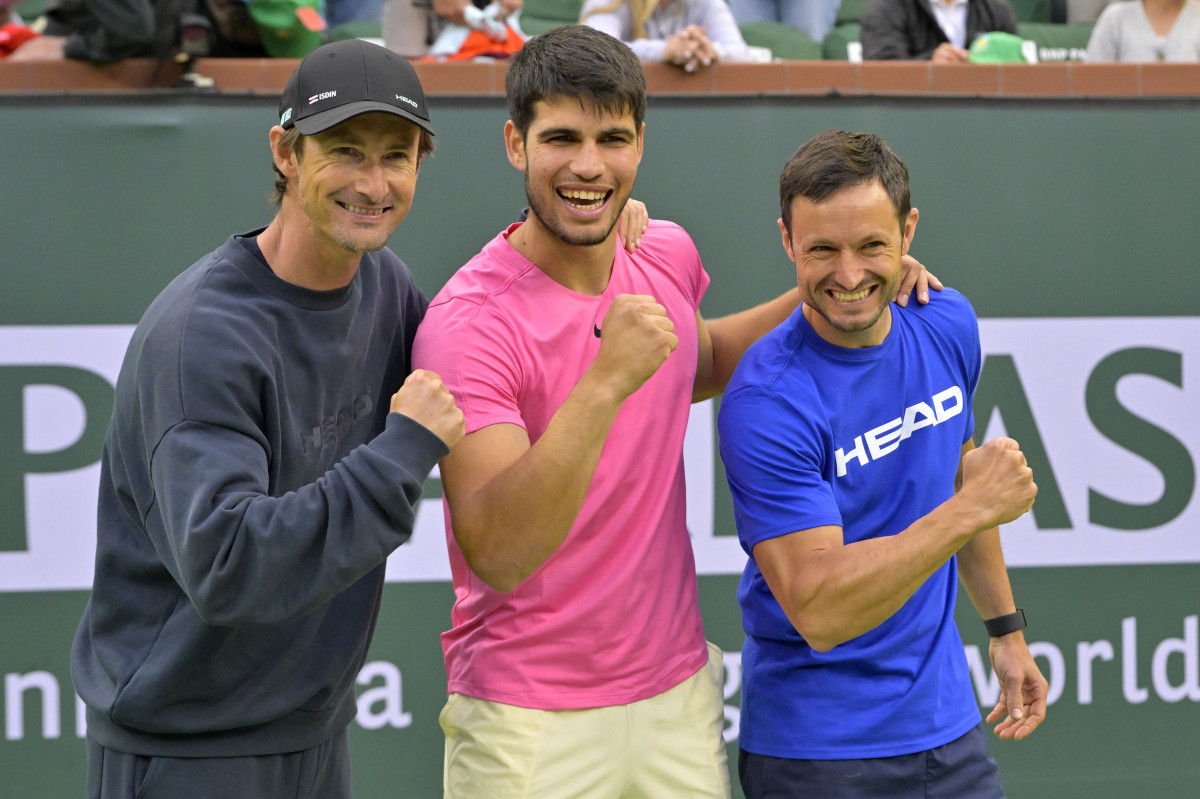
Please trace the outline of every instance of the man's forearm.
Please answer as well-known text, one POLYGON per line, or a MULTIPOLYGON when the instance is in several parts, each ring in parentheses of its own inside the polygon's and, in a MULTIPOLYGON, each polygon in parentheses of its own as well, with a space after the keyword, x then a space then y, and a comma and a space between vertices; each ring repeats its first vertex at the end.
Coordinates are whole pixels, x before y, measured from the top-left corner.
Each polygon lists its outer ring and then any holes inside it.
POLYGON ((863 634, 877 627, 897 612, 921 586, 978 532, 977 516, 952 498, 895 536, 884 536, 826 549, 810 555, 807 567, 796 575, 794 585, 806 587, 804 596, 797 590, 789 617, 813 647, 823 651, 863 634))
POLYGON ((992 528, 979 534, 960 550, 958 562, 960 579, 981 618, 988 619, 1014 612, 1015 606, 1001 546, 998 528, 992 528))

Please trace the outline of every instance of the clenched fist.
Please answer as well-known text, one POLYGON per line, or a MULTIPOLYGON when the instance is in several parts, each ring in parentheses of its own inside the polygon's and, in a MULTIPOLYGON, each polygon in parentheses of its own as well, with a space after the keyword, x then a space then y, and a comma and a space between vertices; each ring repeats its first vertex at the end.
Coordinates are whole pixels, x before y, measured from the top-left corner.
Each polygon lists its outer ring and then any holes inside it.
POLYGON ((452 449, 465 435, 464 417, 450 392, 436 373, 418 369, 409 375, 402 386, 391 398, 390 410, 408 417, 421 424, 439 437, 452 449))
POLYGON ((678 345, 673 322, 667 317, 665 308, 648 295, 617 295, 606 314, 602 323, 601 347, 591 367, 602 379, 609 380, 622 397, 629 396, 648 380, 662 365, 678 345))
POLYGON ((977 449, 967 452, 962 461, 963 480, 959 495, 974 502, 983 517, 982 530, 1014 521, 1031 508, 1037 493, 1031 470, 1016 441, 1010 438, 1001 437, 990 441, 977 449))

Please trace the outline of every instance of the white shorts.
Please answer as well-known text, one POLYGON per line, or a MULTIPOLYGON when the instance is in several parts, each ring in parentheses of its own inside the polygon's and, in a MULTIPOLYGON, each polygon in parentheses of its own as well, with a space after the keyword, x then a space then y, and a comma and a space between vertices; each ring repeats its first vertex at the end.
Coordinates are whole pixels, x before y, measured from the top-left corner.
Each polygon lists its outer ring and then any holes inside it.
POLYGON ((722 650, 709 643, 709 663, 689 679, 657 696, 626 705, 578 710, 549 711, 524 708, 451 693, 439 718, 446 737, 443 797, 450 799, 729 799, 731 792, 723 732, 724 722, 722 650))

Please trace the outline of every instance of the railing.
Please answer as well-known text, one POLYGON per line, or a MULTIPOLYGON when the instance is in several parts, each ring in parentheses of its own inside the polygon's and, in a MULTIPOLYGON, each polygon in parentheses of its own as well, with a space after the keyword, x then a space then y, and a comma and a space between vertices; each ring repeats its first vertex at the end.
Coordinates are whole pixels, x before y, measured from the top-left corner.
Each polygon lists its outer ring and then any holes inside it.
MULTIPOLYGON (((646 64, 649 93, 670 95, 717 94, 750 95, 923 95, 983 97, 1159 97, 1200 96, 1200 64, 1090 64, 1078 62, 988 65, 934 65, 927 62, 890 62, 790 61, 765 64, 723 64, 693 75, 663 64, 646 64)), ((145 59, 131 59, 109 66, 96 66, 79 61, 41 62, 0 62, 0 93, 79 93, 173 89, 180 81, 183 69, 174 63, 145 59)), ((278 95, 297 62, 290 59, 201 59, 196 64, 197 72, 213 80, 218 93, 278 95)), ((428 95, 503 96, 504 62, 472 63, 420 63, 415 64, 428 95)))

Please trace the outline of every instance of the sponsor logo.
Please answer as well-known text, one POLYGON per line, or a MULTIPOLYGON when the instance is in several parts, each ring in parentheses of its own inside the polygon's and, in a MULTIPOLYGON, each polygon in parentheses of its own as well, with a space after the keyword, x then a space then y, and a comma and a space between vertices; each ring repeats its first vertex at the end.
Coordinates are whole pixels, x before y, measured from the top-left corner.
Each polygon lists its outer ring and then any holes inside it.
POLYGON ((309 98, 308 102, 310 105, 322 100, 336 97, 336 91, 327 91, 316 94, 309 98))
POLYGON ((939 424, 961 413, 964 406, 962 390, 957 386, 952 386, 932 397, 931 403, 919 402, 907 408, 903 417, 898 417, 865 433, 854 438, 854 446, 847 452, 840 448, 835 451, 838 477, 846 476, 848 463, 853 459, 863 466, 894 451, 918 429, 939 424))
POLYGON ((301 445, 304 452, 309 453, 330 446, 334 446, 342 435, 346 434, 355 423, 369 414, 375 406, 370 393, 364 393, 354 399, 351 405, 339 409, 337 413, 323 419, 306 434, 301 436, 301 445))
MULTIPOLYGON (((1019 441, 1040 490, 1033 510, 1000 530, 1007 561, 1013 567, 1200 562, 1200 508, 1196 464, 1200 454, 1200 428, 1195 422, 1200 386, 1200 319, 1195 318, 981 319, 984 363, 975 396, 976 444, 1005 434, 1019 441)), ((114 386, 132 326, 0 326, 0 592, 87 589, 93 574, 99 456, 113 400, 114 386)), ((699 574, 739 574, 746 562, 734 530, 728 490, 715 463, 714 403, 693 404, 684 449, 688 524, 699 574)), ((388 561, 389 582, 449 580, 440 485, 435 473, 420 500, 413 538, 388 561)), ((345 424, 366 410, 366 397, 331 418, 314 421, 305 444, 319 448, 345 424)), ((863 433, 861 448, 871 460, 898 442, 908 414, 885 430, 863 433)), ((911 428, 934 423, 957 406, 949 396, 912 415, 911 428)), ((862 468, 853 457, 847 455, 849 468, 862 468)))
POLYGON ((601 328, 594 323, 594 327, 593 331, 596 338, 601 338, 601 328))
POLYGON ((415 108, 419 108, 418 103, 407 97, 397 94, 396 93, 395 98, 408 104, 415 108))
POLYGON ((280 126, 286 125, 286 124, 290 119, 292 115, 292 108, 287 108, 284 112, 281 117, 280 126))

